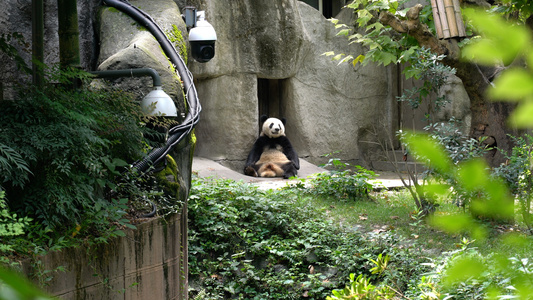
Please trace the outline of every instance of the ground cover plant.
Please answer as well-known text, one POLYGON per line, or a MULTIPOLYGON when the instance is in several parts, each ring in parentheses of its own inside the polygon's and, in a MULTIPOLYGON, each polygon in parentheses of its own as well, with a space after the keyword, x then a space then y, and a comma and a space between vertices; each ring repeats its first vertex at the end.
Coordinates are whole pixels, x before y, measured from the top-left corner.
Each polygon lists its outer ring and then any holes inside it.
MULTIPOLYGON (((400 297, 414 299, 484 299, 492 293, 515 298, 517 288, 528 291, 533 282, 530 272, 532 256, 527 250, 533 240, 522 232, 527 227, 522 223, 502 224, 473 220, 469 228, 479 227, 488 234, 475 241, 476 233, 462 230, 451 232, 441 229, 443 224, 418 215, 407 191, 372 192, 366 197, 354 198, 342 197, 324 192, 321 196, 297 182, 284 189, 265 191, 241 182, 195 178, 189 205, 190 225, 190 299, 326 299, 349 299, 395 299, 400 297), (505 238, 509 232, 515 233, 511 239, 520 241, 521 247, 505 238)), ((439 201, 438 209, 433 216, 444 219, 460 215, 463 210, 450 199, 439 201)))
MULTIPOLYGON (((422 272, 430 270, 422 264, 435 254, 417 242, 397 233, 392 227, 374 227, 367 229, 345 220, 347 216, 360 215, 359 206, 372 205, 371 195, 338 198, 336 193, 326 195, 326 190, 320 197, 316 191, 303 187, 298 183, 286 189, 265 191, 241 182, 194 178, 189 204, 189 227, 190 299, 325 299, 335 289, 341 288, 350 281, 350 273, 363 275, 365 280, 383 283, 394 293, 403 293, 422 272), (347 202, 354 207, 336 216, 333 206, 347 202), (374 271, 381 267, 381 272, 374 271), (385 256, 387 261, 384 267, 385 256)), ((374 202, 373 211, 382 210, 381 203, 374 202)), ((408 213, 401 217, 412 221, 408 213)))

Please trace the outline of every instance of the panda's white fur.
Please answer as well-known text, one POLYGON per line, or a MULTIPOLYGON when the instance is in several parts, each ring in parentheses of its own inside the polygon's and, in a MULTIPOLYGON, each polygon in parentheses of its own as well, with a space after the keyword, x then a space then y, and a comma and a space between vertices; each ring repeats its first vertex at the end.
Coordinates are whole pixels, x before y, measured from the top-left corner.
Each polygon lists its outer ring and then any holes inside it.
POLYGON ((263 122, 260 135, 254 144, 252 149, 245 164, 244 172, 246 175, 260 177, 281 177, 288 178, 296 175, 299 168, 299 159, 289 140, 285 135, 285 126, 284 128, 285 119, 269 118, 262 116, 261 121, 263 122))
POLYGON ((277 138, 281 136, 285 136, 285 128, 283 123, 280 119, 274 118, 268 118, 263 122, 261 134, 259 135, 265 135, 269 137, 270 138, 277 138))

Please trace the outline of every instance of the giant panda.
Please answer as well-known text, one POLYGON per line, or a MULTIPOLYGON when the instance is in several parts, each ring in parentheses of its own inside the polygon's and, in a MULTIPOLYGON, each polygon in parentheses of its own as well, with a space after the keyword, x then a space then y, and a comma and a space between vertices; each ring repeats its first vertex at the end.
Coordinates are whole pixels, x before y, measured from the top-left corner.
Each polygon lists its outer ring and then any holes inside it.
POLYGON ((247 158, 244 169, 244 174, 257 177, 282 177, 286 179, 297 175, 297 171, 300 167, 298 156, 286 135, 284 126, 286 122, 285 118, 280 119, 269 117, 263 115, 260 119, 262 126, 261 132, 258 138, 255 142, 247 158))

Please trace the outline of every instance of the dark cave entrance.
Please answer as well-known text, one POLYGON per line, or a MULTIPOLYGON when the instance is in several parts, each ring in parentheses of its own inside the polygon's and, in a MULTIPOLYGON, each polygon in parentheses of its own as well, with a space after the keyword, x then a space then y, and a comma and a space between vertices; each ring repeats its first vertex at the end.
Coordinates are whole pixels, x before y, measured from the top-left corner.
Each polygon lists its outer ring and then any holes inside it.
POLYGON ((257 86, 258 104, 259 117, 265 115, 272 117, 280 118, 285 117, 285 113, 283 107, 284 101, 285 101, 283 92, 286 79, 270 79, 258 78, 257 86))

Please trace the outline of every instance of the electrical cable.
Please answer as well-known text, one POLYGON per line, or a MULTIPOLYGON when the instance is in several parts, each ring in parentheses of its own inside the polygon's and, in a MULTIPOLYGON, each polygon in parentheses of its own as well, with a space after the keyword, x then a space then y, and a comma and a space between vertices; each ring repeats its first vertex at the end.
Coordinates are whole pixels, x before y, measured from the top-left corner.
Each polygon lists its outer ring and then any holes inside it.
POLYGON ((163 31, 153 19, 153 18, 138 8, 132 5, 126 0, 103 0, 104 5, 112 7, 128 15, 138 23, 146 28, 156 39, 169 59, 176 69, 179 76, 182 80, 188 107, 188 112, 185 118, 181 124, 169 128, 169 135, 165 147, 154 148, 144 159, 133 164, 133 168, 142 173, 146 173, 153 170, 151 167, 156 165, 180 142, 190 133, 199 121, 200 118, 201 106, 193 80, 192 74, 187 67, 185 63, 163 31))

